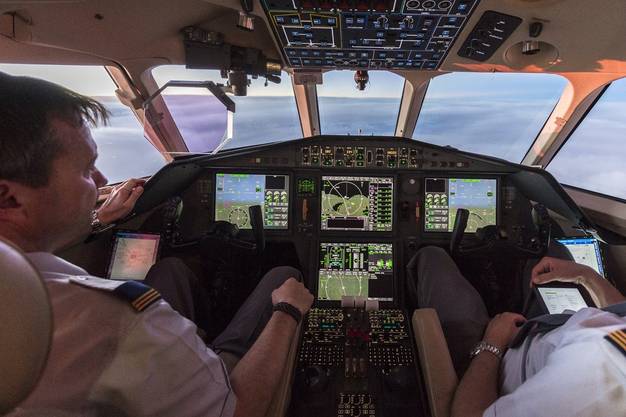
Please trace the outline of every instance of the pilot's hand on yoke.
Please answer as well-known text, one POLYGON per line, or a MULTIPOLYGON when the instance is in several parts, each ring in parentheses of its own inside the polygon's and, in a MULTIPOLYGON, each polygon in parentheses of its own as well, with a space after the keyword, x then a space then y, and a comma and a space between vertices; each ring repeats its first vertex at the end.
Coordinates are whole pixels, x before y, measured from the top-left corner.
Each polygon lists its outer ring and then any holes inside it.
POLYGON ((121 219, 130 213, 134 207, 136 202, 143 192, 143 186, 145 181, 141 179, 130 179, 114 187, 106 200, 97 210, 97 215, 102 225, 107 225, 121 219))

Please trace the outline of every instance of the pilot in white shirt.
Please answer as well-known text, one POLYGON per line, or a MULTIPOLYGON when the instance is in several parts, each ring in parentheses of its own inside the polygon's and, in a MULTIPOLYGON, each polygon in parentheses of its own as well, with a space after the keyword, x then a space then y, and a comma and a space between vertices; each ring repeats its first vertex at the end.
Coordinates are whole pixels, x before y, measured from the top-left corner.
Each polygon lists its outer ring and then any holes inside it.
POLYGON ((570 261, 546 257, 533 268, 531 279, 535 285, 557 280, 575 282, 585 286, 596 304, 612 312, 591 308, 585 308, 570 316, 564 316, 565 324, 544 327, 546 332, 530 334, 519 346, 508 348, 522 334, 519 325, 525 323, 523 328, 534 329, 531 325, 538 317, 526 323, 526 318, 516 313, 501 313, 490 320, 485 306, 477 291, 462 275, 452 259, 440 248, 428 247, 419 251, 409 266, 416 273, 415 294, 419 307, 432 307, 438 313, 455 367, 461 379, 454 396, 452 407, 452 417, 523 417, 618 416, 626 415, 626 317, 626 298, 606 280, 590 268, 570 261), (474 350, 476 354, 470 361, 469 354, 479 340, 498 349, 499 354, 483 348, 474 350))
MULTIPOLYGON (((122 298, 114 282, 88 276, 86 271, 51 254, 82 240, 90 232, 99 189, 108 183, 96 166, 97 147, 87 126, 106 119, 108 113, 100 103, 52 83, 28 77, 15 77, 0 73, 0 150, 0 235, 25 251, 42 274, 49 291, 53 309, 54 329, 51 352, 40 382, 18 411, 22 416, 39 412, 43 415, 87 414, 149 416, 264 416, 280 383, 299 318, 309 310, 314 298, 298 280, 299 272, 287 267, 275 268, 263 278, 214 345, 237 356, 239 361, 228 375, 220 358, 196 336, 196 326, 178 314, 151 289, 139 290, 130 282, 126 288, 134 289, 122 298)), ((143 191, 142 181, 130 180, 114 188, 97 213, 102 223, 112 222, 128 214, 143 191)))

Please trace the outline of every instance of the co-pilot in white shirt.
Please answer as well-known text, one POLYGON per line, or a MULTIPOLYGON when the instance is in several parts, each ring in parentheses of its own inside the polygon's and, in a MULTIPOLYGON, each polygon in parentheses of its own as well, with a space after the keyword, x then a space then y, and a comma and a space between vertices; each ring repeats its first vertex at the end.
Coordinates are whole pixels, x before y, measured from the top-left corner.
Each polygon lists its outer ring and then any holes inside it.
POLYGON ((43 375, 37 387, 16 412, 25 414, 37 410, 60 410, 79 413, 83 410, 103 409, 118 410, 129 416, 233 416, 236 400, 221 359, 197 337, 195 325, 172 310, 162 299, 138 314, 129 303, 110 294, 71 283, 68 277, 89 275, 84 270, 49 253, 32 253, 27 255, 43 276, 51 298, 54 321, 54 331, 52 347, 43 375))
POLYGON ((574 314, 564 325, 544 335, 538 335, 531 341, 526 356, 524 352, 525 344, 517 349, 510 349, 505 356, 501 371, 501 397, 484 412, 483 417, 537 417, 541 416, 560 417, 626 417, 626 356, 603 337, 609 333, 626 328, 626 318, 594 308, 585 308, 574 314))

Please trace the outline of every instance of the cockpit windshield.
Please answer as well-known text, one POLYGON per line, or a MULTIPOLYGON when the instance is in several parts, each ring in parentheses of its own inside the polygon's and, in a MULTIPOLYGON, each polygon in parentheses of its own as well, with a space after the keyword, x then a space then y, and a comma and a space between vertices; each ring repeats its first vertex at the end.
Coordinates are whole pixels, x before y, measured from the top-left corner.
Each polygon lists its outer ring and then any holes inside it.
POLYGON ((404 79, 398 75, 385 71, 369 71, 369 82, 363 92, 356 89, 355 71, 332 71, 323 74, 323 84, 317 87, 320 116, 320 125, 322 134, 352 135, 370 135, 393 136, 396 125, 404 83, 404 79))
POLYGON ((437 77, 431 80, 412 138, 439 145, 449 145, 462 150, 498 157, 517 163, 522 160, 556 105, 567 83, 566 79, 556 75, 541 74, 477 73, 452 73, 437 77))

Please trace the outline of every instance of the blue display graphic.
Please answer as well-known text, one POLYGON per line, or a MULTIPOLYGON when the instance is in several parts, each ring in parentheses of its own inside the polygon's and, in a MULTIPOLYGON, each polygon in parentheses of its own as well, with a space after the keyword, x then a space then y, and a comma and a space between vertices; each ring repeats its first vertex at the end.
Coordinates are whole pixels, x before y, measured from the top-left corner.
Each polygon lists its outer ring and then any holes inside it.
POLYGON ((438 231, 449 232, 453 231, 457 209, 462 208, 469 210, 469 218, 465 232, 474 232, 478 229, 490 225, 495 225, 497 220, 497 179, 461 179, 457 178, 441 179, 427 178, 425 188, 425 208, 426 214, 425 231, 438 231))
POLYGON ((227 221, 236 225, 241 229, 251 229, 249 207, 255 205, 261 205, 264 221, 264 227, 268 229, 288 229, 289 199, 289 177, 284 175, 262 175, 233 173, 235 174, 217 173, 216 178, 215 209, 215 221, 227 221))

